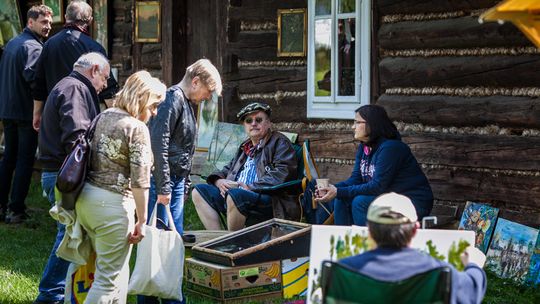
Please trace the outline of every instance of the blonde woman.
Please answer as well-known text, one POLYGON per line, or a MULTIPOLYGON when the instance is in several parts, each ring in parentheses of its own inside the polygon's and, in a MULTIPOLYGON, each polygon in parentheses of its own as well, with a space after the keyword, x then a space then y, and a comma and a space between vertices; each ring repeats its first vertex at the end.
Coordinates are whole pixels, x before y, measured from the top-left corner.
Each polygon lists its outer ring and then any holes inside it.
POLYGON ((129 260, 132 244, 138 243, 144 236, 144 225, 146 221, 146 209, 152 162, 149 131, 145 123, 157 112, 157 107, 165 96, 165 85, 145 71, 139 71, 128 78, 123 88, 118 94, 113 108, 108 109, 101 114, 97 123, 91 147, 90 168, 84 188, 76 204, 77 217, 90 238, 96 253, 96 269, 93 283, 87 296, 85 303, 126 303, 129 269, 129 260), (134 220, 136 211, 137 222, 134 220))

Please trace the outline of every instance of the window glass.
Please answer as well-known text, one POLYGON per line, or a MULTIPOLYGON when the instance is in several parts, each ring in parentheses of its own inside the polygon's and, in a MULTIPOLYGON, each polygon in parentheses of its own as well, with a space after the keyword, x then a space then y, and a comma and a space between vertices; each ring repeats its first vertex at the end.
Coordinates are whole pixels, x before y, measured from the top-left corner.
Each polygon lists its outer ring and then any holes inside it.
POLYGON ((315 14, 318 15, 329 15, 331 12, 331 0, 316 0, 316 7, 315 14))
POLYGON ((351 18, 347 19, 338 19, 338 48, 337 52, 338 58, 338 91, 340 96, 355 96, 355 22, 355 18, 351 18))
POLYGON ((331 19, 320 19, 315 21, 315 70, 314 68, 315 76, 315 96, 331 96, 331 75, 330 71, 331 67, 331 19))
POLYGON ((339 0, 339 13, 350 13, 355 12, 355 0, 339 0))

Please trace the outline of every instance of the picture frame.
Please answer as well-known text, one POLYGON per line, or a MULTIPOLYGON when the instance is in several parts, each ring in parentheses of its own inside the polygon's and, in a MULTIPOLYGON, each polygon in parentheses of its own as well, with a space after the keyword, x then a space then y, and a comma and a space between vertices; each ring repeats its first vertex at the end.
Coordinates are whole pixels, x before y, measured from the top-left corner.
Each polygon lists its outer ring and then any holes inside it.
POLYGON ((63 23, 65 18, 64 15, 65 14, 64 9, 63 0, 42 0, 42 4, 46 5, 51 8, 53 12, 53 16, 52 20, 53 24, 58 23, 63 23))
POLYGON ((109 53, 109 47, 110 49, 109 40, 109 29, 110 25, 109 20, 109 8, 107 0, 92 0, 91 4, 93 11, 92 33, 92 37, 105 48, 108 55, 109 53))
POLYGON ((160 42, 161 38, 161 22, 160 1, 136 1, 135 6, 135 33, 134 38, 135 42, 160 42))
POLYGON ((212 94, 212 98, 209 100, 205 100, 200 103, 198 107, 197 120, 197 140, 196 151, 204 152, 208 152, 209 148, 211 144, 215 129, 218 122, 218 115, 219 111, 218 104, 218 98, 217 94, 212 94))
POLYGON ((277 28, 278 28, 277 55, 279 57, 305 57, 307 53, 307 16, 305 8, 301 8, 297 9, 278 9, 277 13, 278 17, 277 28))
POLYGON ((23 26, 22 20, 17 0, 9 0, 5 1, 0 1, 0 46, 3 46, 7 44, 7 42, 22 32, 23 26))

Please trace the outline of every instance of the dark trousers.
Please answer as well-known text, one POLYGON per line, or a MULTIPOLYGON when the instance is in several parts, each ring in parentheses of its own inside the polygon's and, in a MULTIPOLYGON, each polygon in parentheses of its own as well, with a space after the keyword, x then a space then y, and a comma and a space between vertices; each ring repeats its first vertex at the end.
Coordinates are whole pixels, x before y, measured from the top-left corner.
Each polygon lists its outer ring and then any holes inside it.
POLYGON ((5 147, 2 160, 0 164, 0 205, 5 211, 7 206, 11 211, 17 214, 25 212, 26 207, 24 202, 29 190, 37 145, 37 132, 33 129, 31 121, 11 120, 3 120, 4 132, 4 143, 5 147))

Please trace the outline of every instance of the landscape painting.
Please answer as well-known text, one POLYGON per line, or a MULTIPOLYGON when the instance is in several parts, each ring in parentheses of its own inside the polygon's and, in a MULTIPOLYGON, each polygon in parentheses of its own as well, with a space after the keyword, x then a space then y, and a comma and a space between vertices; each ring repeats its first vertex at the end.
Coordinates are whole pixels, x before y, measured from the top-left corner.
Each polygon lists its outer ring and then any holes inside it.
POLYGON ((7 44, 7 42, 17 35, 22 31, 22 25, 17 2, 16 0, 9 0, 5 1, 0 1, 0 46, 7 44))
POLYGON ((209 147, 206 161, 202 168, 201 176, 205 177, 216 170, 221 169, 231 161, 235 156, 241 143, 248 138, 242 125, 221 122, 217 122, 210 146, 209 147))
POLYGON ((540 284, 540 232, 537 238, 535 248, 530 260, 530 264, 529 271, 527 279, 527 283, 534 285, 536 285, 540 284))
POLYGON ((495 229, 491 244, 488 250, 486 266, 488 268, 503 278, 509 278, 514 280, 519 283, 523 283, 527 277, 529 269, 531 257, 533 254, 538 234, 538 230, 524 225, 509 221, 503 218, 499 218, 495 229))
POLYGON ((468 230, 476 232, 475 242, 475 246, 483 252, 486 253, 488 249, 491 238, 496 222, 499 211, 499 209, 488 205, 469 201, 466 205, 459 225, 459 230, 468 230))
POLYGON ((135 42, 159 42, 161 34, 160 31, 161 30, 160 23, 160 1, 136 1, 135 28, 135 42))

